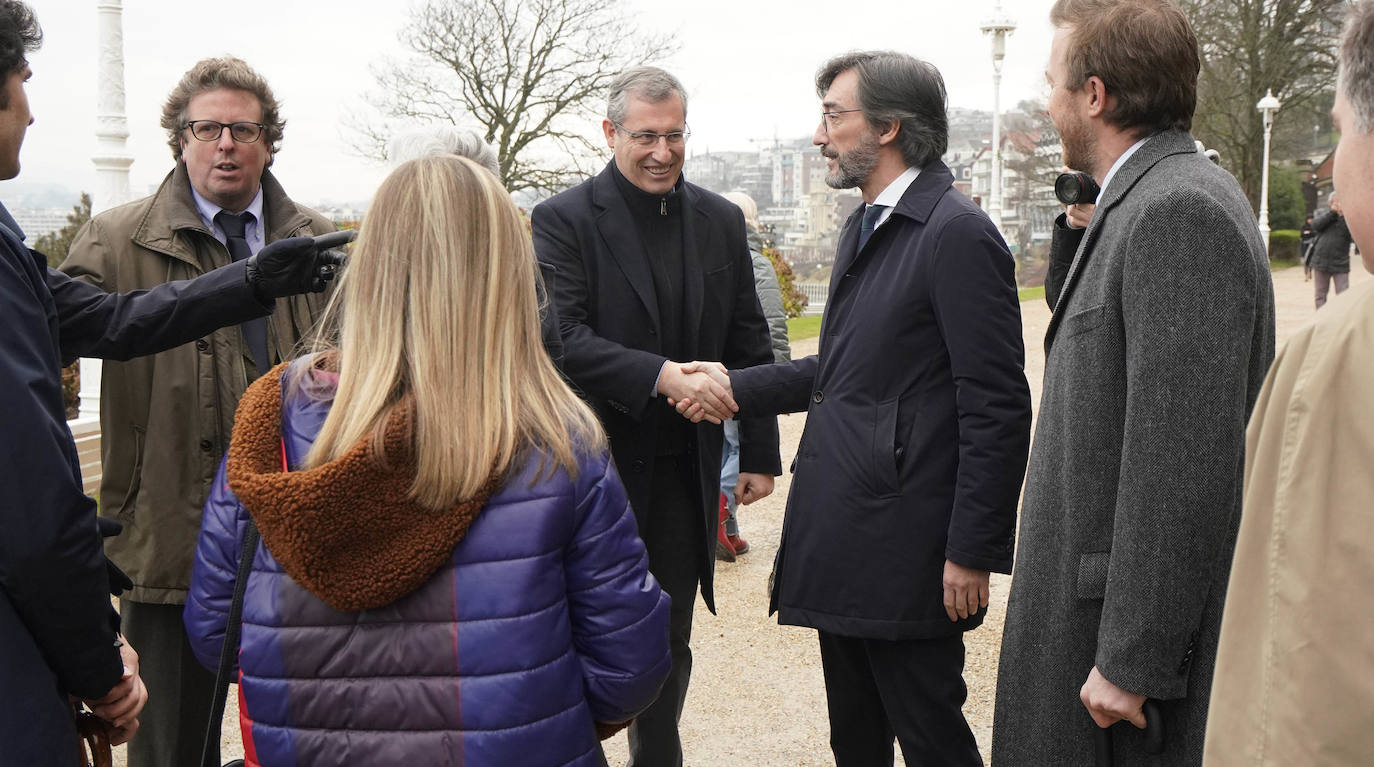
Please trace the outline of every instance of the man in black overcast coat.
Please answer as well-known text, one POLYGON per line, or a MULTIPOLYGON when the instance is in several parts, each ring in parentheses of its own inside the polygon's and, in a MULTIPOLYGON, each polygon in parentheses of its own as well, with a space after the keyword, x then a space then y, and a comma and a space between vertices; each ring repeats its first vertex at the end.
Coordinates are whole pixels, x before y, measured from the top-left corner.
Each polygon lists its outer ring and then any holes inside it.
MULTIPOLYGON (((718 360, 732 368, 772 361, 768 329, 758 300, 741 211, 722 197, 685 181, 681 173, 686 137, 686 97, 679 81, 659 68, 639 67, 620 74, 611 84, 603 130, 615 156, 602 173, 536 206, 531 214, 535 251, 542 264, 554 267, 557 275, 550 288, 564 343, 563 372, 600 417, 648 552, 650 570, 673 600, 670 637, 674 668, 658 699, 629 729, 631 767, 672 767, 683 763, 678 726, 691 670, 690 635, 698 582, 705 604, 714 612, 713 583, 723 429, 714 423, 689 424, 676 415, 668 401, 705 396, 717 403, 726 392, 702 372, 683 372, 686 360, 718 360)), ((740 495, 747 504, 770 494, 780 467, 776 418, 764 417, 741 420, 740 495)))

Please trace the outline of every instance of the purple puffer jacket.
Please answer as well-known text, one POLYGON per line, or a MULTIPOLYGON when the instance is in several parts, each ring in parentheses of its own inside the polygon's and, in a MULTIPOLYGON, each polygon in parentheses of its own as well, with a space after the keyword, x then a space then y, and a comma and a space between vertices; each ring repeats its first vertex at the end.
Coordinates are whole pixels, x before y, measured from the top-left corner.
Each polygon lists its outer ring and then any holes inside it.
MULTIPOLYGON (((245 596, 240 659, 240 717, 248 765, 593 765, 603 763, 593 722, 625 722, 653 701, 670 665, 667 637, 669 600, 647 570, 647 557, 618 476, 605 453, 583 455, 576 480, 561 469, 540 479, 535 455, 492 495, 446 563, 414 592, 383 608, 351 613, 335 611, 294 581, 260 542, 245 596)), ((223 464, 206 506, 185 613, 185 626, 198 659, 211 669, 217 665, 248 513, 228 488, 223 464)), ((288 460, 295 467, 317 434, 331 403, 296 393, 283 404, 283 436, 288 460)))

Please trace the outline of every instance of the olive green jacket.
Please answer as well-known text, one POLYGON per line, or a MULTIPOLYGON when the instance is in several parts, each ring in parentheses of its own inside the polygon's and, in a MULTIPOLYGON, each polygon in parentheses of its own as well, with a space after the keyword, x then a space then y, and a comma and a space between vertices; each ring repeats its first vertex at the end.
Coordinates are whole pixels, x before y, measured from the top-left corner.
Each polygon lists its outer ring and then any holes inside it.
MULTIPOLYGON (((104 544, 110 557, 135 583, 126 600, 163 604, 184 604, 204 505, 221 458, 228 446, 236 406, 249 381, 241 329, 233 324, 178 348, 125 362, 105 361, 101 384, 102 476, 99 494, 100 513, 123 522, 124 531, 104 544)), ((145 289, 168 281, 192 278, 230 262, 229 253, 204 224, 195 205, 186 168, 180 161, 152 196, 101 213, 79 231, 60 270, 113 292, 145 289)), ((324 216, 292 202, 268 170, 262 177, 265 241, 329 232, 335 228, 324 216)), ((280 299, 268 321, 268 344, 275 359, 286 360, 322 314, 326 293, 280 299)))

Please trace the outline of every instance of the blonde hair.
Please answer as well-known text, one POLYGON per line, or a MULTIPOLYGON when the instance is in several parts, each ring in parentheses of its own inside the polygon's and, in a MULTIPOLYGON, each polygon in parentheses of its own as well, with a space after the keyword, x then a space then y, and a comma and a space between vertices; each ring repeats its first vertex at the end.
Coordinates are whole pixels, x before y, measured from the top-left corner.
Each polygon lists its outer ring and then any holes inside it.
POLYGON ((361 440, 370 439, 376 456, 385 465, 383 441, 388 420, 400 408, 410 408, 416 472, 410 498, 427 508, 446 508, 477 493, 494 470, 504 477, 524 450, 536 448, 575 475, 578 450, 604 449, 605 438, 597 419, 566 385, 543 349, 535 287, 536 267, 530 235, 509 195, 494 176, 471 160, 450 155, 415 159, 396 168, 380 186, 363 224, 339 288, 326 310, 323 327, 338 323, 338 348, 322 337, 315 349, 337 366, 339 382, 332 407, 304 463, 311 468, 340 457, 361 440))
POLYGON ((748 227, 753 230, 759 230, 757 204, 747 193, 740 191, 733 191, 721 195, 740 209, 748 227))

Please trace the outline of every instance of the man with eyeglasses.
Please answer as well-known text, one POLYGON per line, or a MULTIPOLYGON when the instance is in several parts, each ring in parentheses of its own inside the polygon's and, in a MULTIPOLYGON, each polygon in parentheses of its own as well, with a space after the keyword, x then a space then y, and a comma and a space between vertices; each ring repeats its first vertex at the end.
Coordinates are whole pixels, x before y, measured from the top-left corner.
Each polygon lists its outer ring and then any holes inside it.
MULTIPOLYGON (((639 67, 620 74, 611 83, 603 131, 615 157, 600 174, 534 207, 532 221, 537 257, 556 270, 552 291, 564 344, 564 372, 600 416, 648 552, 650 569, 673 600, 669 636, 674 667, 656 702, 629 727, 632 767, 671 767, 684 763, 678 727, 691 669, 689 642, 698 581, 707 607, 715 611, 712 584, 718 521, 719 473, 723 436, 719 422, 692 424, 677 416, 668 400, 704 400, 727 412, 732 404, 725 391, 704 372, 684 373, 684 363, 695 359, 718 360, 730 368, 766 363, 772 359, 768 329, 756 294, 742 213, 732 202, 682 179, 687 132, 685 91, 675 77, 659 68, 639 67)), ((746 504, 770 494, 780 469, 776 418, 742 419, 738 492, 746 504)))
POLYGON ((963 633, 983 623, 989 602, 989 573, 1011 570, 1017 501, 1027 458, 1031 412, 1012 256, 986 214, 953 187, 953 176, 940 159, 947 145, 946 91, 936 67, 899 52, 870 51, 845 54, 826 62, 815 79, 823 113, 812 140, 828 161, 827 185, 860 190, 865 203, 854 210, 840 234, 818 356, 728 373, 739 416, 807 411, 777 559, 771 604, 781 623, 817 629, 828 702, 832 747, 837 767, 892 765, 894 738, 909 765, 982 765, 977 743, 960 709, 966 698, 963 633))
MULTIPOLYGON (((99 494, 101 513, 123 522, 124 532, 106 543, 109 556, 134 582, 120 602, 125 633, 143 656, 142 673, 150 694, 139 734, 130 742, 129 767, 198 764, 215 678, 190 654, 181 619, 204 502, 228 442, 236 406, 248 383, 289 355, 322 313, 326 296, 315 294, 280 300, 271 316, 217 330, 192 343, 140 360, 103 363, 101 412, 103 473, 99 494)), ((333 225, 318 213, 293 203, 268 169, 281 142, 283 121, 268 82, 241 60, 227 57, 202 60, 185 73, 164 104, 161 121, 177 164, 152 196, 97 215, 77 235, 61 271, 114 292, 149 288, 167 281, 188 278, 250 256, 276 240, 333 231, 333 225)))

